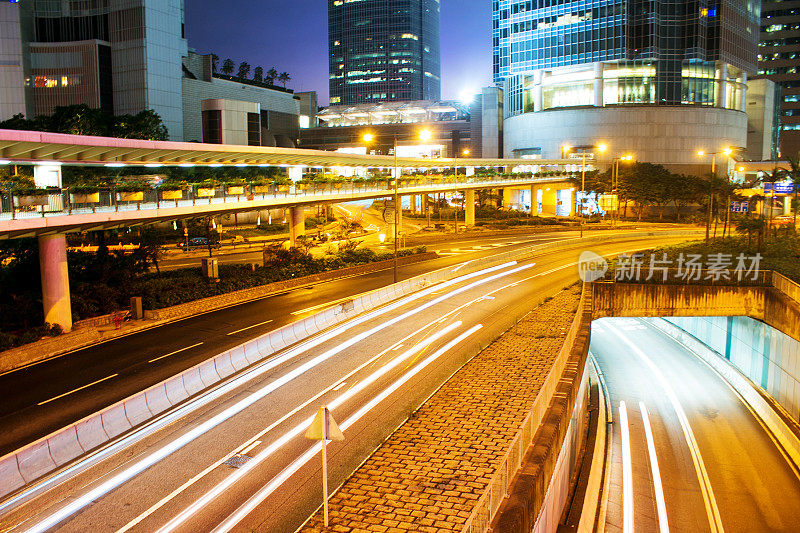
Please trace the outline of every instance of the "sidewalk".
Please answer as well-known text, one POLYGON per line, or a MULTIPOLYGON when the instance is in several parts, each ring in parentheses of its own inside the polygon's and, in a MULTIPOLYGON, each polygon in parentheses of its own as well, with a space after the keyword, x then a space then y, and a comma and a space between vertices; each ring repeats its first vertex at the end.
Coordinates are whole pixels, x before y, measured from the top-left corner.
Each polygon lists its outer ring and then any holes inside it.
POLYGON ((321 509, 306 523, 302 531, 405 533, 409 530, 428 532, 460 531, 486 488, 526 416, 561 348, 580 299, 580 288, 576 286, 561 292, 535 309, 470 361, 446 383, 353 474, 330 500, 330 528, 324 528, 321 509))

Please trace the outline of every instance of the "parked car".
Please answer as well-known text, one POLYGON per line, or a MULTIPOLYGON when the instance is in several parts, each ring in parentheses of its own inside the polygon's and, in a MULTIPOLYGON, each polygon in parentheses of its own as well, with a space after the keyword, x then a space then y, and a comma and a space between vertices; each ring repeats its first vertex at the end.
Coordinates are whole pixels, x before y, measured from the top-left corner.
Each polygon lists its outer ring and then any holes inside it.
MULTIPOLYGON (((207 238, 203 237, 197 237, 188 240, 188 250, 196 249, 209 248, 209 242, 207 238)), ((212 241, 210 245, 211 248, 220 248, 221 246, 219 242, 212 241)), ((184 241, 178 243, 178 248, 185 249, 187 248, 187 243, 184 241)))

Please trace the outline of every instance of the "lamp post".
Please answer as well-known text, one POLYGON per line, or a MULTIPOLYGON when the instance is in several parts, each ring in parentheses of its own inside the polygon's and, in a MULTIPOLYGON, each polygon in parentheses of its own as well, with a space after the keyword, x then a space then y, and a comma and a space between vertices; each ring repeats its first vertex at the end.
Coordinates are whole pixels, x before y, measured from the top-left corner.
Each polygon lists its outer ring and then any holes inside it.
MULTIPOLYGON (((595 146, 583 146, 575 147, 581 149, 582 153, 581 176, 581 191, 579 192, 585 193, 585 178, 586 156, 586 150, 591 149, 596 150, 602 154, 608 149, 608 145, 604 143, 601 143, 595 146)), ((578 203, 577 192, 575 204, 579 209, 578 215, 580 219, 580 237, 583 238, 583 199, 578 203)), ((564 158, 572 149, 570 145, 565 145, 561 148, 564 153, 564 158)))
POLYGON ((616 226, 616 219, 618 219, 619 201, 618 187, 619 179, 619 163, 622 161, 629 162, 633 160, 633 155, 625 155, 623 156, 612 159, 612 176, 611 174, 612 182, 611 184, 612 188, 612 192, 616 201, 616 205, 612 214, 612 226, 616 226))
POLYGON ((731 155, 734 150, 728 146, 724 150, 715 152, 706 152, 703 150, 698 150, 697 155, 702 158, 705 155, 712 155, 711 178, 709 181, 709 197, 708 214, 705 240, 707 243, 710 239, 710 229, 713 217, 713 202, 714 198, 713 191, 713 187, 716 176, 716 154, 723 153, 726 157, 731 155))
MULTIPOLYGON (((399 201, 398 184, 400 176, 398 162, 398 134, 394 132, 393 138, 394 180, 393 194, 394 212, 394 227, 393 234, 394 238, 393 253, 393 277, 394 283, 398 283, 398 233, 399 219, 401 206, 399 201)), ((432 132, 426 129, 419 132, 419 139, 424 142, 430 141, 432 137, 432 132)), ((377 137, 372 133, 365 133, 362 138, 364 142, 368 144, 374 142, 377 137)))
MULTIPOLYGON (((454 158, 455 162, 454 167, 454 188, 457 184, 458 170, 458 151, 454 151, 454 158)), ((457 236, 458 232, 458 214, 456 209, 454 213, 454 232, 457 236)), ((471 153, 469 149, 465 149, 461 152, 466 158, 471 153)), ((454 191, 455 194, 455 188, 454 191)))

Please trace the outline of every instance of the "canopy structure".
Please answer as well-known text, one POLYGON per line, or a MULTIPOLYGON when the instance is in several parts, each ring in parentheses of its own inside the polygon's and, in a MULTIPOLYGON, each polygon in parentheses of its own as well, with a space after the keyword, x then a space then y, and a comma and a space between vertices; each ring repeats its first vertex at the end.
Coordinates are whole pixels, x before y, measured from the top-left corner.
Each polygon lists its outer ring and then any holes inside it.
MULTIPOLYGON (((224 145, 165 141, 151 141, 12 130, 0 130, 0 159, 9 162, 32 163, 55 162, 65 164, 94 165, 168 166, 219 165, 336 167, 391 168, 395 165, 394 157, 389 155, 364 155, 314 150, 253 146, 224 145)), ((404 168, 492 167, 547 166, 575 165, 575 160, 559 159, 550 160, 532 159, 476 159, 472 158, 437 159, 398 158, 397 165, 404 168)))

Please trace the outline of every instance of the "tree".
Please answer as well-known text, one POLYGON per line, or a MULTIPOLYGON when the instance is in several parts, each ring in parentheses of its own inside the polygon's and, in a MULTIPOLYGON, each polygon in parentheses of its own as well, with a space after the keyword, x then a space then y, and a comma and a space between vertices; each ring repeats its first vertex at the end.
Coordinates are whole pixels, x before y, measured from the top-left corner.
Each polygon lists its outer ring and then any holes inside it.
POLYGON ((241 62, 238 68, 237 77, 243 80, 248 79, 251 70, 251 66, 246 62, 241 62))
POLYGON ((279 76, 277 70, 273 67, 272 66, 267 72, 265 76, 265 80, 268 84, 273 85, 276 79, 279 76))
POLYGON ((792 202, 793 212, 794 210, 793 220, 792 224, 795 232, 797 231, 797 218, 798 190, 800 187, 800 154, 794 158, 787 156, 787 160, 790 166, 789 170, 787 173, 793 184, 794 188, 794 198, 792 202))
POLYGON ((229 58, 224 61, 221 69, 222 73, 229 76, 232 75, 235 69, 235 65, 233 61, 229 58))
POLYGON ((135 115, 124 115, 115 117, 115 121, 113 131, 115 137, 133 139, 154 140, 163 141, 168 140, 168 131, 159 114, 151 109, 147 109, 135 115))
POLYGON ((219 70, 219 56, 213 53, 211 54, 212 60, 212 71, 216 74, 219 70))
POLYGON ((159 277, 161 276, 159 261, 163 256, 165 252, 164 247, 164 237, 162 233, 150 228, 141 231, 139 247, 134 253, 135 258, 142 263, 144 269, 148 269, 151 263, 155 268, 159 277))
POLYGON ((277 78, 278 81, 282 82, 282 83, 285 89, 286 88, 286 84, 292 79, 290 75, 286 72, 282 72, 277 78))
POLYGON ((258 83, 263 83, 264 71, 263 67, 259 66, 254 69, 253 74, 253 80, 258 83))

